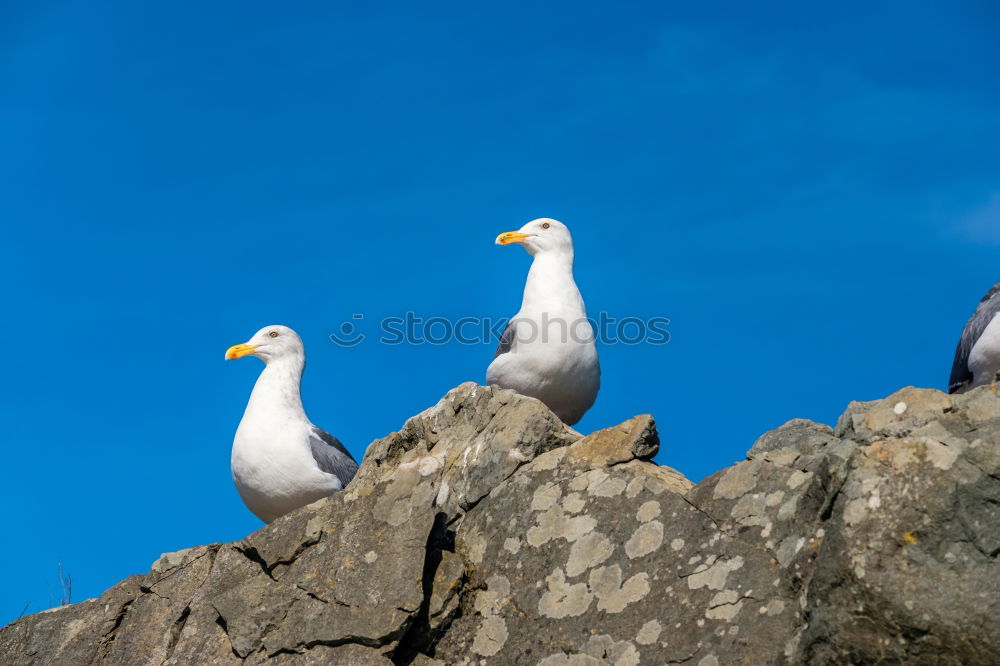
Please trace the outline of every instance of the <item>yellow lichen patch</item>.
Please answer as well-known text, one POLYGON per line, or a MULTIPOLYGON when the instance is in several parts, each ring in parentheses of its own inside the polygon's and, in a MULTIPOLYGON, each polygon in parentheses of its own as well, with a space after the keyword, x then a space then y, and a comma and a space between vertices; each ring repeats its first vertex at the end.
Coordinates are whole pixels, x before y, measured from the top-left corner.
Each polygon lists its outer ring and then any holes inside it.
POLYGON ((887 443, 885 440, 878 440, 872 443, 871 449, 874 453, 876 458, 881 462, 886 463, 890 461, 890 453, 885 447, 887 443))
POLYGON ((907 530, 903 534, 903 540, 907 543, 911 545, 916 545, 918 542, 918 538, 915 532, 907 530))

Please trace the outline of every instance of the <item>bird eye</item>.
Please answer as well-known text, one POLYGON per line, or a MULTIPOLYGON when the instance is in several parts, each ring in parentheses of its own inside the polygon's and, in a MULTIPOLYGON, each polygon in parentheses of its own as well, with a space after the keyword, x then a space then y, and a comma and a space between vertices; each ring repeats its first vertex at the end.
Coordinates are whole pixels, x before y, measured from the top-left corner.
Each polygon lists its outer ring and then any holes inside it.
POLYGON ((541 225, 542 229, 546 229, 550 228, 550 223, 546 222, 541 225))
POLYGON ((271 338, 275 338, 279 335, 277 331, 271 331, 270 333, 269 331, 269 335, 271 338))

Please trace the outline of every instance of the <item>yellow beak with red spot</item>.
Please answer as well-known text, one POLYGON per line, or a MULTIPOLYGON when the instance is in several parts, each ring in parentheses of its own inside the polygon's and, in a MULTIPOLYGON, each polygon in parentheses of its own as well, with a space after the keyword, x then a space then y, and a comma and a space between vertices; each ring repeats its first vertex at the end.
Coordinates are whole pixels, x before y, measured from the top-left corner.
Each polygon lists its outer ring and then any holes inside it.
POLYGON ((520 232, 505 232, 496 237, 495 243, 498 245, 505 246, 507 245, 523 243, 524 240, 530 237, 534 236, 534 234, 527 234, 520 232))
POLYGON ((225 354, 225 360, 233 360, 241 358, 245 356, 253 354, 253 353, 259 345, 239 344, 229 347, 225 354))

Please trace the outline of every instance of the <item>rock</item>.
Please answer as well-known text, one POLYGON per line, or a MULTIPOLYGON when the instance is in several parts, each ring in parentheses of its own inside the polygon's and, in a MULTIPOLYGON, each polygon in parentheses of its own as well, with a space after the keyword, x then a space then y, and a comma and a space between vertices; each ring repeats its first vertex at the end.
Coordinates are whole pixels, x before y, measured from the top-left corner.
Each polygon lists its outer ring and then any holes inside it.
POLYGON ((870 406, 857 418, 854 436, 862 435, 868 443, 856 452, 826 528, 827 535, 817 554, 818 562, 803 600, 811 621, 803 631, 803 656, 823 664, 852 659, 856 662, 982 664, 995 663, 1000 644, 1000 581, 997 557, 1000 552, 1000 401, 993 386, 987 386, 954 397, 935 391, 908 388, 870 406))
POLYGON ((773 431, 766 433, 759 438, 747 454, 747 458, 752 460, 764 454, 784 448, 790 448, 800 455, 813 451, 832 442, 836 439, 833 429, 828 426, 803 419, 793 419, 773 431))
POLYGON ((676 471, 650 463, 660 444, 653 418, 644 415, 582 437, 559 422, 540 402, 504 390, 464 384, 406 423, 401 431, 372 443, 356 478, 346 491, 290 514, 234 544, 215 544, 161 556, 147 574, 126 579, 95 600, 25 617, 0 630, 0 662, 16 664, 541 664, 691 664, 994 663, 1000 642, 1000 400, 991 385, 956 396, 908 387, 883 400, 851 404, 835 428, 796 419, 759 438, 744 461, 693 485, 676 471))

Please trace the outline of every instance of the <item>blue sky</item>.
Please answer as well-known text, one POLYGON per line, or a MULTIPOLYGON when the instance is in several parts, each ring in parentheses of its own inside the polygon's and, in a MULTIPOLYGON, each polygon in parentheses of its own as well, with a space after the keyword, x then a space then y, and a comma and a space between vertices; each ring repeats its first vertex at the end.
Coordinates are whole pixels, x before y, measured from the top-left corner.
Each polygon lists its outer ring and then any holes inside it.
POLYGON ((229 475, 230 442, 261 364, 254 359, 225 363, 222 352, 266 324, 285 323, 303 335, 309 360, 302 391, 312 420, 340 437, 360 460, 365 447, 463 381, 482 381, 495 345, 378 345, 376 321, 385 316, 508 316, 516 312, 529 259, 520 249, 494 247, 494 236, 542 215, 562 219, 575 233, 578 281, 591 314, 671 318, 669 345, 602 346, 603 385, 598 401, 578 427, 585 433, 649 411, 659 422, 663 444, 658 460, 697 480, 741 458, 759 434, 797 416, 832 423, 850 400, 879 398, 905 385, 944 387, 959 330, 984 291, 1000 278, 1000 10, 991 2, 789 3, 504 3, 485 8, 463 3, 144 3, 7 2, 0 30, 0 278, 3 282, 5 380, 0 386, 0 430, 6 457, 3 621, 46 608, 58 594, 57 564, 73 575, 75 600, 96 595, 126 575, 144 572, 160 552, 242 537, 261 525, 241 504, 229 475), (326 338, 356 312, 370 339, 348 350, 326 338))

